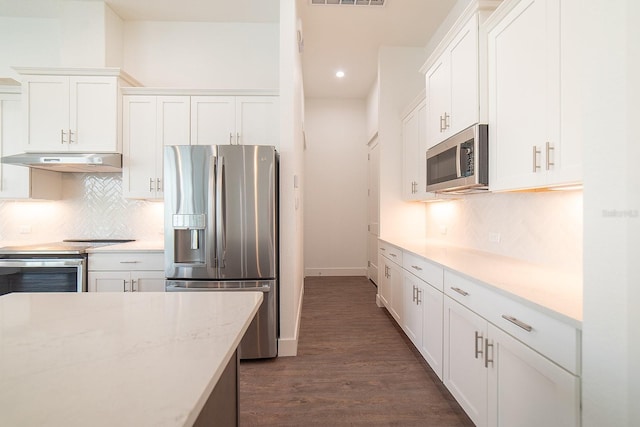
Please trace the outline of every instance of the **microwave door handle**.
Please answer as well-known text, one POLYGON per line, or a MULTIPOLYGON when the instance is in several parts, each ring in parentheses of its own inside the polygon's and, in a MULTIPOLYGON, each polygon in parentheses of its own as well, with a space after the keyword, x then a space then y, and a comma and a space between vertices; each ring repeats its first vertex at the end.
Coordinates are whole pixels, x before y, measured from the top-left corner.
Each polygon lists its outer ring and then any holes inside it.
POLYGON ((461 178, 461 145, 457 143, 456 148, 456 160, 457 158, 456 165, 456 176, 457 178, 461 178))

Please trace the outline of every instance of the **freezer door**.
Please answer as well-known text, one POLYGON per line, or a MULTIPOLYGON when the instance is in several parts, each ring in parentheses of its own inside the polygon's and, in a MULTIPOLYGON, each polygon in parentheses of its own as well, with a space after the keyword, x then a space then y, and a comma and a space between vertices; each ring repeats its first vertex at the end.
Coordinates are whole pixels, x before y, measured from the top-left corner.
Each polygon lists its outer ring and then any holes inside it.
POLYGON ((264 146, 233 146, 218 146, 218 153, 216 169, 217 199, 216 226, 218 270, 218 279, 256 279, 276 277, 277 259, 277 157, 274 147, 264 146))
POLYGON ((167 280, 165 286, 167 292, 228 292, 257 291, 263 293, 263 301, 254 319, 247 329, 238 349, 240 358, 245 359, 270 358, 277 356, 278 321, 277 286, 275 280, 263 281, 189 281, 167 280))

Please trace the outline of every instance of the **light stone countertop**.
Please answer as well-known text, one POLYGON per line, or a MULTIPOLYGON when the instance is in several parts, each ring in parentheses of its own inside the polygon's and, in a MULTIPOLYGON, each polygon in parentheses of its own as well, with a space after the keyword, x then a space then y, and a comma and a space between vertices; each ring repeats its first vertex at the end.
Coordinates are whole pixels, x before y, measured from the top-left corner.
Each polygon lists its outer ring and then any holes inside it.
POLYGON ((405 239, 391 238, 381 240, 441 265, 448 270, 461 274, 491 289, 522 303, 544 312, 581 330, 582 314, 582 296, 583 282, 581 272, 570 273, 547 268, 543 266, 507 257, 469 249, 441 245, 426 241, 410 241, 405 239))
POLYGON ((0 425, 70 426, 185 426, 194 422, 233 354, 262 301, 262 294, 258 292, 165 293, 157 292, 137 293, 11 293, 0 297, 0 425))
POLYGON ((136 241, 111 245, 102 246, 88 249, 87 253, 116 252, 158 251, 163 253, 164 249, 164 240, 156 240, 150 241, 146 240, 136 241))

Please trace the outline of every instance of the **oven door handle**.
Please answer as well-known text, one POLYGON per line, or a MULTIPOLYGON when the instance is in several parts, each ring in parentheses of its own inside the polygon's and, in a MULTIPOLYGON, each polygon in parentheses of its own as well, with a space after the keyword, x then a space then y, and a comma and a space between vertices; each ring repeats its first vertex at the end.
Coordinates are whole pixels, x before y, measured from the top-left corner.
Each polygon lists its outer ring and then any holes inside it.
POLYGON ((460 143, 459 145, 458 143, 456 146, 456 160, 457 158, 456 165, 456 178, 461 178, 461 164, 462 160, 461 155, 462 152, 460 143))
POLYGON ((72 267, 83 266, 86 260, 82 259, 51 259, 29 258, 27 259, 0 259, 0 268, 7 267, 20 268, 27 267, 31 268, 44 267, 72 267))

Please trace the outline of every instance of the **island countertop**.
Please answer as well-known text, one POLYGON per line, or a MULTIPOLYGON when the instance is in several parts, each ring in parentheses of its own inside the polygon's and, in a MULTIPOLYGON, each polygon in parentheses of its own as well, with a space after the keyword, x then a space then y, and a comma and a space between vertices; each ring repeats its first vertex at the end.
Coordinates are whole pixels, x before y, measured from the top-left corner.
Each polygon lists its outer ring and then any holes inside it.
POLYGON ((176 426, 191 425, 195 420, 236 349, 262 301, 262 294, 257 292, 148 293, 12 293, 0 297, 0 425, 105 426, 121 425, 150 426, 176 426))

